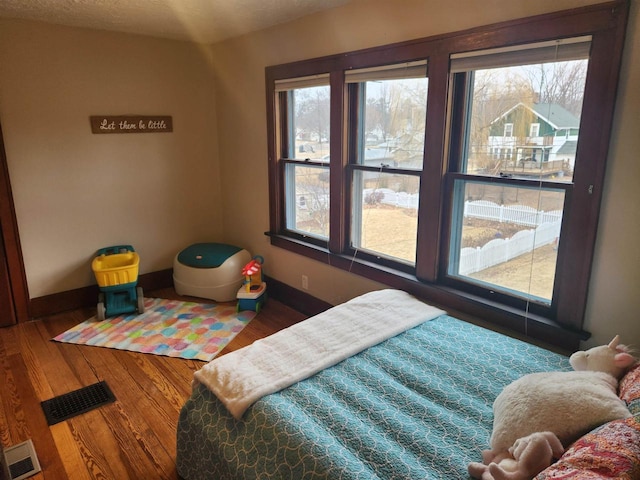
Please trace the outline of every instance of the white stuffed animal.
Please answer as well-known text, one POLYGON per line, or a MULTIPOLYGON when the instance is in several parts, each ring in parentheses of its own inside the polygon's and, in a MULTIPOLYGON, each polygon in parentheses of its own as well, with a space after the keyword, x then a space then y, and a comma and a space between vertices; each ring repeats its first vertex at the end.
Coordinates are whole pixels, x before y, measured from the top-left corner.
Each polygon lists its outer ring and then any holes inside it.
POLYGON ((551 432, 536 432, 526 437, 518 439, 505 455, 490 460, 485 458, 485 463, 473 462, 469 464, 468 470, 471 476, 483 480, 529 480, 550 465, 563 454, 564 449, 558 438, 551 432))
POLYGON ((570 357, 569 361, 572 367, 576 371, 596 371, 608 373, 619 381, 628 367, 634 364, 636 360, 629 352, 628 347, 619 343, 619 337, 617 334, 608 345, 595 347, 589 350, 576 352, 570 357))
POLYGON ((537 373, 526 375, 508 385, 497 397, 493 405, 494 415, 493 431, 490 442, 491 449, 483 452, 484 463, 488 464, 495 459, 504 459, 510 457, 509 450, 517 440, 538 432, 549 431, 556 435, 562 444, 567 446, 581 436, 596 427, 612 420, 631 417, 625 403, 617 396, 617 383, 629 366, 633 365, 636 360, 629 352, 626 346, 620 344, 618 335, 607 345, 595 347, 587 351, 574 353, 569 360, 575 371, 537 373))

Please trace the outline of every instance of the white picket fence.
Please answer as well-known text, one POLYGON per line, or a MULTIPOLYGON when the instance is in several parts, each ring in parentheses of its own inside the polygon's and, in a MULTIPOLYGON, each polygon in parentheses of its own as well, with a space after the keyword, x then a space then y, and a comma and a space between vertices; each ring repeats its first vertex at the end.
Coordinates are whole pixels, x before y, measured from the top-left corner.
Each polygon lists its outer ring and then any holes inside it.
POLYGON ((464 207, 464 216, 491 220, 503 223, 510 223, 534 227, 547 223, 560 221, 562 217, 562 211, 558 210, 549 212, 539 211, 531 207, 520 205, 499 205, 493 202, 480 200, 482 201, 466 201, 464 207))
POLYGON ((417 194, 410 194, 406 192, 397 192, 393 190, 385 188, 380 188, 378 189, 365 189, 363 192, 363 202, 366 204, 372 193, 379 194, 383 194, 380 203, 396 206, 401 208, 418 209, 419 195, 417 194))
POLYGON ((545 245, 556 243, 560 233, 561 221, 540 224, 536 229, 519 231, 510 238, 505 239, 499 238, 490 241, 482 247, 470 248, 461 248, 457 272, 461 275, 469 275, 508 261, 545 245))
MULTIPOLYGON (((465 201, 463 216, 521 225, 532 228, 518 232, 510 238, 496 238, 481 247, 461 249, 457 269, 458 275, 469 275, 499 264, 507 262, 519 256, 530 252, 539 247, 557 242, 560 234, 562 215, 560 210, 547 212, 521 205, 499 205, 494 202, 482 201, 465 201)), ((418 194, 411 194, 404 192, 396 192, 390 189, 366 189, 363 193, 363 203, 371 203, 373 198, 378 202, 403 208, 418 209, 418 194)), ((322 208, 327 208, 329 197, 327 193, 326 195, 311 197, 305 201, 303 206, 299 198, 299 207, 308 209, 310 200, 313 208, 318 208, 320 203, 325 202, 322 208)))
MULTIPOLYGON (((505 262, 543 246, 557 242, 560 234, 562 215, 562 210, 546 212, 537 210, 531 207, 520 205, 499 205, 493 202, 480 200, 482 201, 465 201, 463 216, 521 225, 534 228, 518 232, 510 238, 496 238, 481 247, 461 249, 457 271, 461 275, 468 275, 505 262)), ((418 209, 418 194, 409 194, 405 192, 398 192, 388 189, 378 189, 374 192, 380 192, 385 195, 378 201, 382 203, 404 208, 418 209)), ((363 197, 365 203, 368 197, 375 190, 365 190, 363 197)))
MULTIPOLYGON (((510 223, 534 227, 542 224, 561 220, 562 216, 561 210, 547 212, 543 211, 539 211, 531 207, 520 205, 501 205, 488 201, 481 200, 477 201, 466 201, 464 205, 464 217, 469 217, 485 219, 505 223, 510 223)), ((381 194, 380 203, 396 206, 402 208, 418 209, 419 194, 411 194, 404 192, 396 192, 390 189, 382 188, 377 190, 369 189, 364 190, 363 201, 365 204, 372 193, 381 194)))

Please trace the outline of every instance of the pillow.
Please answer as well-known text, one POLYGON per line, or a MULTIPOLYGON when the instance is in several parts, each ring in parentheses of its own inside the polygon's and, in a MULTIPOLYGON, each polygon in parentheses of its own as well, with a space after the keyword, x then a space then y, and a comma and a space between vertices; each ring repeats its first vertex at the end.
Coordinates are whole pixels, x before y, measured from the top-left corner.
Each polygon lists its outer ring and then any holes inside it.
POLYGON ((632 414, 636 414, 640 413, 640 364, 638 364, 627 372, 621 380, 619 386, 619 397, 626 402, 632 414))
POLYGON ((570 447, 559 460, 538 475, 535 480, 567 479, 578 480, 613 479, 632 480, 640 478, 640 423, 635 416, 621 420, 615 420, 604 425, 583 436, 570 447))
POLYGON ((505 452, 517 439, 538 431, 550 431, 556 434, 562 443, 567 446, 592 429, 612 420, 630 417, 631 415, 625 404, 617 395, 617 380, 610 375, 602 372, 584 371, 548 372, 525 375, 507 386, 494 401, 494 418, 491 447, 494 452, 505 452))

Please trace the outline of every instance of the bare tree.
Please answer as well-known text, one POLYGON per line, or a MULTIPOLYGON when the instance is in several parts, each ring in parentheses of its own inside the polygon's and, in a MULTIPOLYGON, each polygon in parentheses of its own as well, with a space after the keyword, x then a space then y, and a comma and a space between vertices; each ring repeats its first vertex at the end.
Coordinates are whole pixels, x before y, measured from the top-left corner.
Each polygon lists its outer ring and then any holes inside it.
POLYGON ((537 93, 539 103, 558 104, 580 119, 582 106, 584 87, 586 79, 587 60, 578 60, 576 61, 555 62, 535 65, 523 70, 527 77, 531 90, 537 93))
POLYGON ((329 139, 330 109, 330 101, 329 86, 324 87, 315 87, 299 89, 295 91, 295 122, 296 128, 303 130, 309 134, 310 138, 317 139, 317 142, 325 142, 329 139))

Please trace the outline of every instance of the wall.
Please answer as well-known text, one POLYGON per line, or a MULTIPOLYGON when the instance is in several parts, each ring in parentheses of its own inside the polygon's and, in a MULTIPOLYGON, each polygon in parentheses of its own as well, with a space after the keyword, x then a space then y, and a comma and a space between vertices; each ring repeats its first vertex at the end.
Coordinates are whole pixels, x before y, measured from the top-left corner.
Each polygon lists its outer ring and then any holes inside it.
POLYGON ((0 113, 29 290, 31 298, 95 284, 89 262, 98 248, 115 244, 132 244, 141 254, 141 274, 170 268, 175 253, 196 240, 222 240, 220 182, 217 148, 213 90, 207 50, 188 43, 11 20, 0 20, 0 113), (94 135, 90 131, 89 115, 169 115, 173 117, 173 133, 94 135))
MULTIPOLYGON (((263 232, 269 229, 264 67, 273 65, 439 34, 547 12, 578 7, 595 1, 561 0, 554 2, 515 2, 508 0, 485 1, 480 9, 476 0, 460 0, 453 9, 450 1, 398 0, 393 2, 373 0, 354 0, 351 4, 297 20, 290 23, 213 45, 219 119, 225 118, 219 129, 221 166, 223 186, 225 233, 227 240, 247 243, 252 251, 265 256, 265 273, 297 288, 301 288, 301 275, 308 275, 310 293, 333 304, 380 286, 354 275, 271 246, 263 232), (247 184, 251 184, 251 194, 239 195, 247 184)), ((640 58, 638 0, 633 0, 624 57, 604 198, 585 327, 593 333, 592 345, 607 342, 616 333, 621 334, 624 341, 640 346, 640 325, 635 316, 640 309, 640 298, 635 291, 639 285, 640 265, 637 242, 640 226, 630 206, 640 203, 638 152, 640 148, 637 132, 640 127, 640 99, 637 87, 640 81, 640 64, 631 61, 640 58)))

